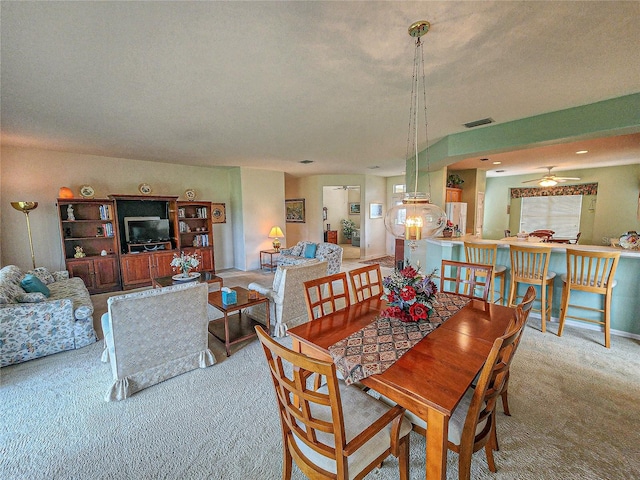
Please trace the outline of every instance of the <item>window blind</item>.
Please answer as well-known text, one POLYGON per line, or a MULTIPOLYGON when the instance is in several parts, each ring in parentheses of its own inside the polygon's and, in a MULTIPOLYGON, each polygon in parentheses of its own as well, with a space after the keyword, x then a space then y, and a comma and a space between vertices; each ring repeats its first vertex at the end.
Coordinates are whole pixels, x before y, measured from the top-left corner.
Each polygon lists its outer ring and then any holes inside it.
POLYGON ((520 231, 530 232, 535 230, 546 229, 555 231, 554 237, 575 237, 579 231, 582 202, 582 195, 564 195, 566 196, 522 197, 522 208, 520 222, 520 231))

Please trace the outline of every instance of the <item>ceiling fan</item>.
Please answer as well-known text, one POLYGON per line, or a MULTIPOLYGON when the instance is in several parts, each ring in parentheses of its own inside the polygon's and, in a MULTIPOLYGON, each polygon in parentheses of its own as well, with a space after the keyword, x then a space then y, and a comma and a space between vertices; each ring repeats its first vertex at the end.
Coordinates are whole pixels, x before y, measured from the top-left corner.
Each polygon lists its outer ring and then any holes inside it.
POLYGON ((549 172, 541 178, 522 182, 523 183, 527 183, 538 182, 539 186, 547 187, 554 186, 559 183, 563 183, 569 181, 576 181, 581 179, 578 177, 563 177, 557 176, 551 173, 551 171, 554 166, 550 166, 546 167, 549 172))

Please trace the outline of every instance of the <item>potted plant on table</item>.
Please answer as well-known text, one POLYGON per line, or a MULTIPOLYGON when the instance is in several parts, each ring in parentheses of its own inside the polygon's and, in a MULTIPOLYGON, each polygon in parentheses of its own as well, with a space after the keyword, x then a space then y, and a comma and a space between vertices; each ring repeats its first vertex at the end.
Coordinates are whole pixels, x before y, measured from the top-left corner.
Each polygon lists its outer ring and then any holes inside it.
POLYGON ((353 234, 356 229, 356 225, 354 221, 349 219, 343 219, 341 220, 342 232, 348 244, 352 242, 351 241, 353 234))

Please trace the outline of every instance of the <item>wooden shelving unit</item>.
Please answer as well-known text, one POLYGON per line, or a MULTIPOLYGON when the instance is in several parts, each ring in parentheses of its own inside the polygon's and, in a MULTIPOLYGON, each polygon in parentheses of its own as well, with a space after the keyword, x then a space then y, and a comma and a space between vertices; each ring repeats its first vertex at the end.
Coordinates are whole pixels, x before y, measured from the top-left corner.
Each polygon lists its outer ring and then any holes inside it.
POLYGON ((215 271, 213 224, 226 222, 225 204, 198 201, 188 202, 178 202, 176 196, 134 195, 113 194, 107 199, 58 199, 58 212, 62 246, 69 275, 82 278, 90 293, 96 293, 135 288, 152 284, 153 278, 176 274, 170 264, 174 255, 182 252, 199 255, 201 262, 198 271, 215 271), (142 243, 127 243, 124 233, 125 217, 150 216, 169 220, 170 238, 162 241, 142 243), (76 247, 81 247, 86 256, 75 259, 76 247), (73 217, 69 216, 69 206, 72 206, 73 217))
POLYGON ((105 199, 57 199, 57 205, 62 243, 62 248, 65 258, 66 267, 70 275, 82 278, 90 293, 95 293, 112 291, 121 289, 120 272, 118 261, 118 231, 113 200, 105 199), (81 247, 86 257, 75 258, 76 247, 81 247), (102 255, 103 250, 107 255, 102 255))
POLYGON ((215 272, 214 251, 214 244, 212 216, 212 206, 211 202, 192 201, 177 201, 178 238, 180 250, 188 254, 194 254, 200 257, 201 262, 196 271, 211 271, 215 272))

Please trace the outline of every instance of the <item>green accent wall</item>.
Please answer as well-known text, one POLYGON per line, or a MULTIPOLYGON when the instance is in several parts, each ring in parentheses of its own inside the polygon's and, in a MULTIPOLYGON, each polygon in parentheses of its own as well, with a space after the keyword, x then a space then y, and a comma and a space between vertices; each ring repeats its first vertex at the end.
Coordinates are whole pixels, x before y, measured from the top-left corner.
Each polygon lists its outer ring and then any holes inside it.
POLYGON ((450 135, 432 145, 429 152, 431 168, 437 169, 468 157, 515 150, 551 144, 564 143, 584 139, 635 133, 640 131, 640 92, 594 103, 508 122, 495 124, 450 135))

